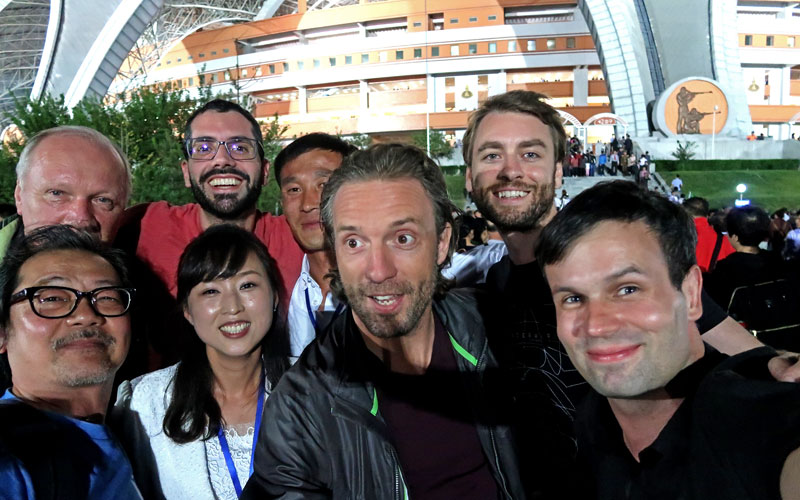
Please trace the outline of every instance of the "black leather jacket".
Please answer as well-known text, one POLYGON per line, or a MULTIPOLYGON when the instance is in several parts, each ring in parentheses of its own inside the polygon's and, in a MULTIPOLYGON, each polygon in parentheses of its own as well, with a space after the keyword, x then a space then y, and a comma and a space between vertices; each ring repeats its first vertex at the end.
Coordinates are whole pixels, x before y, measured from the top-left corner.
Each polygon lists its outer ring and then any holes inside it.
MULTIPOLYGON (((242 499, 278 498, 391 499, 401 500, 408 497, 399 460, 381 415, 375 390, 362 361, 368 351, 349 311, 337 319, 323 336, 305 351, 295 366, 286 373, 267 402, 255 457, 255 470, 244 491, 242 499)), ((474 292, 456 291, 433 303, 434 311, 450 334, 458 365, 472 403, 480 442, 504 498, 524 499, 510 428, 498 416, 498 405, 491 400, 497 393, 489 388, 496 362, 488 346, 474 292)))

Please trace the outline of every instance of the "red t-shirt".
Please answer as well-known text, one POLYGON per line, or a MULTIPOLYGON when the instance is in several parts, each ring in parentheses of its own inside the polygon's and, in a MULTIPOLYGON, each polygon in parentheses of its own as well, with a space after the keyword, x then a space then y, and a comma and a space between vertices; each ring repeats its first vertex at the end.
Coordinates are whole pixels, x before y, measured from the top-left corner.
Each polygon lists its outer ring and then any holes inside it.
MULTIPOLYGON (((150 267, 164 282, 173 296, 177 295, 177 270, 180 257, 187 245, 203 232, 200 222, 201 207, 195 203, 179 206, 172 206, 164 201, 149 203, 141 220, 136 255, 150 267)), ((282 297, 288 298, 300 274, 303 255, 303 251, 295 241, 285 217, 259 212, 253 233, 264 243, 277 264, 283 286, 282 297)))
MULTIPOLYGON (((696 258, 699 266, 703 272, 707 272, 717 239, 717 234, 713 227, 712 228, 705 217, 694 217, 694 222, 696 227, 698 239, 696 250, 696 258)), ((717 263, 735 251, 727 237, 723 235, 722 242, 718 256, 717 263)))

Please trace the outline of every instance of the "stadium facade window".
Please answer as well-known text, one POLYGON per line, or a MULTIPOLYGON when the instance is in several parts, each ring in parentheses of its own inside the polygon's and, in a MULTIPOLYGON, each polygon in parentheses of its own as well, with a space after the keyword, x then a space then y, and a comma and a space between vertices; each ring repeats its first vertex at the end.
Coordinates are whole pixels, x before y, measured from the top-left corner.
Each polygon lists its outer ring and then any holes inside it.
POLYGON ((395 59, 398 60, 403 60, 404 58, 404 51, 402 50, 397 50, 395 53, 395 59))
POLYGON ((211 53, 212 57, 213 55, 217 55, 217 52, 216 51, 212 51, 211 53))
POLYGON ((458 56, 459 54, 459 46, 457 45, 451 45, 450 48, 450 55, 453 56, 458 56))
POLYGON ((574 49, 576 46, 576 41, 574 37, 568 37, 566 40, 566 45, 568 49, 574 49))
POLYGON ((229 49, 228 48, 224 48, 223 51, 223 53, 229 53, 229 49))
POLYGON ((536 40, 527 40, 527 50, 530 51, 535 51, 536 49, 536 40))
POLYGON ((194 79, 193 77, 189 77, 188 80, 188 85, 190 86, 194 86, 194 79))
POLYGON ((431 49, 431 53, 432 57, 438 57, 439 55, 439 47, 432 47, 431 49))
POLYGON ((255 76, 262 76, 262 67, 260 66, 256 67, 255 76))
POLYGON ((336 66, 337 61, 336 58, 337 57, 330 57, 329 60, 329 65, 332 67, 336 66))
POLYGON ((774 36, 770 35, 767 35, 766 38, 766 46, 774 46, 774 36))
POLYGON ((793 36, 788 36, 787 39, 787 47, 793 48, 794 46, 795 48, 795 37, 793 36))
POLYGON ((315 69, 320 67, 320 60, 318 59, 313 59, 313 68, 315 68, 315 69))
POLYGON ((297 69, 299 70, 303 70, 304 68, 304 62, 302 61, 297 61, 297 69))
POLYGON ((217 83, 219 81, 219 77, 217 73, 213 73, 212 76, 212 81, 213 83, 217 83))
POLYGON ((198 81, 199 85, 204 85, 205 83, 205 75, 198 75, 198 81))
POLYGON ((230 72, 229 71, 225 71, 224 74, 224 79, 226 80, 230 80, 231 78, 230 72))
POLYGON ((416 58, 421 58, 422 56, 422 49, 420 48, 415 48, 413 53, 413 57, 416 58))
POLYGON ((346 55, 345 58, 345 65, 349 65, 352 64, 352 56, 350 55, 346 55))
POLYGON ((515 40, 510 40, 512 41, 508 41, 508 46, 507 51, 510 52, 515 52, 517 49, 517 44, 515 40))
POLYGON ((490 15, 489 17, 488 15, 488 20, 491 21, 495 21, 497 18, 497 16, 495 15, 490 15))
POLYGON ((451 18, 450 20, 450 24, 458 24, 459 20, 458 18, 451 18))
POLYGON ((469 22, 473 23, 478 21, 478 18, 476 17, 470 17, 469 20, 469 22))
POLYGON ((205 57, 205 53, 199 53, 198 56, 199 58, 203 58, 205 57))
POLYGON ((420 22, 413 22, 413 27, 418 28, 416 27, 421 27, 422 25, 422 23, 420 22))
POLYGON ((182 62, 182 58, 177 58, 177 62, 182 62))
POLYGON ((386 51, 383 51, 379 52, 379 62, 388 62, 388 52, 386 51))
POLYGON ((745 35, 744 44, 747 46, 752 46, 753 44, 753 36, 751 35, 745 35))
POLYGON ((243 69, 241 72, 241 76, 243 77, 247 77, 248 73, 248 71, 247 69, 243 69))
POLYGON ((477 54, 477 44, 469 44, 468 47, 468 53, 471 54, 477 54))
POLYGON ((497 51, 497 46, 496 42, 489 42, 488 47, 488 52, 491 53, 496 53, 497 51))
POLYGON ((269 64, 269 70, 270 74, 274 74, 275 72, 275 65, 273 64, 269 64))
POLYGON ((368 63, 369 61, 369 54, 361 54, 361 63, 368 63))
POLYGON ((548 39, 547 38, 546 44, 547 50, 554 50, 556 47, 556 39, 552 38, 548 39))
POLYGON ((289 64, 285 62, 283 63, 282 64, 283 72, 287 72, 289 69, 289 64))

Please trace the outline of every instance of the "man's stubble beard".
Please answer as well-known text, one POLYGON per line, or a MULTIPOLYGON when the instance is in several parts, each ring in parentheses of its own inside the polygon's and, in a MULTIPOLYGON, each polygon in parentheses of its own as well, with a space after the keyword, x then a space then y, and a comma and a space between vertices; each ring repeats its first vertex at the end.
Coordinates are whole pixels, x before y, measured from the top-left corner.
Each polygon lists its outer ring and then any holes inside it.
POLYGON ((537 228, 544 218, 552 209, 555 196, 555 170, 553 180, 547 184, 527 184, 510 182, 504 183, 499 183, 479 189, 473 185, 472 199, 480 212, 502 232, 525 232, 537 228), (491 200, 493 196, 492 191, 500 187, 508 187, 529 190, 533 199, 531 204, 526 209, 519 211, 503 212, 492 205, 491 200))
POLYGON ((343 284, 344 291, 354 315, 358 317, 367 329, 369 333, 379 338, 395 338, 404 336, 413 331, 432 302, 437 280, 438 267, 434 267, 430 277, 416 288, 409 282, 399 282, 395 281, 374 285, 353 285, 343 284), (367 307, 367 301, 371 300, 368 295, 379 295, 390 292, 402 293, 405 299, 411 301, 405 310, 403 317, 376 314, 367 307))
POLYGON ((58 380, 66 386, 74 388, 84 387, 103 384, 115 376, 117 367, 112 362, 110 349, 116 348, 117 342, 113 337, 97 329, 90 328, 75 333, 67 337, 56 340, 51 347, 56 356, 54 363, 58 380), (99 338, 109 349, 99 354, 101 358, 98 364, 91 369, 84 365, 76 369, 74 365, 62 365, 59 361, 58 352, 64 345, 73 340, 99 338))

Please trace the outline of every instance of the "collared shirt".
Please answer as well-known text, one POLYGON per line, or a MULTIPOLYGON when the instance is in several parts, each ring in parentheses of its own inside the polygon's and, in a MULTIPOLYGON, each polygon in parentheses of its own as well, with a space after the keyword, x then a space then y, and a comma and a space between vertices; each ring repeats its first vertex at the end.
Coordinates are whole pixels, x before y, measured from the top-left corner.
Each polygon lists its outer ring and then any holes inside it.
POLYGON ((321 286, 310 276, 308 258, 305 254, 303 258, 300 276, 296 282, 291 295, 288 312, 288 323, 290 339, 290 356, 293 363, 308 344, 316 338, 317 331, 321 331, 332 319, 340 303, 330 292, 326 294, 322 311, 318 310, 323 302, 321 286), (311 319, 312 313, 317 324, 316 328, 311 319))

